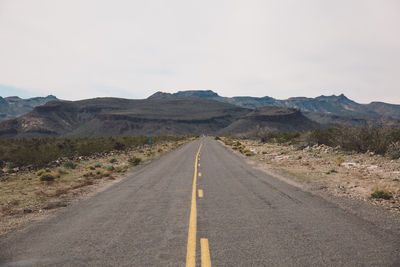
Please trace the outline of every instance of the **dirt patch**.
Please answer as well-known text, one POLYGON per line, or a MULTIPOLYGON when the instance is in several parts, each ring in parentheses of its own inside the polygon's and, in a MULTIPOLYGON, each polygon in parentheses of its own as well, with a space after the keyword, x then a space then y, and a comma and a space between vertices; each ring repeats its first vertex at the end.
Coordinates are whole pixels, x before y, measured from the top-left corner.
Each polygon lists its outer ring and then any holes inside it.
POLYGON ((335 196, 363 200, 389 211, 400 216, 400 160, 392 160, 388 158, 370 153, 361 154, 344 152, 337 149, 322 145, 320 146, 307 147, 300 149, 292 145, 266 144, 251 140, 222 140, 228 145, 248 158, 259 163, 265 167, 263 169, 276 175, 280 175, 282 179, 286 179, 290 183, 294 183, 298 186, 306 185, 329 193, 335 196))

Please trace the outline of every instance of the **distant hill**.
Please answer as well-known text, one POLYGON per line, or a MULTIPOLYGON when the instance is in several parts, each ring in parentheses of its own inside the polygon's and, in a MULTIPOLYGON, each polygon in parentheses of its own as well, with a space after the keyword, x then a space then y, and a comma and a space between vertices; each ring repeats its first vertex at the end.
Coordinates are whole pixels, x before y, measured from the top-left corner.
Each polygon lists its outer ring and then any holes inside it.
POLYGON ((204 98, 180 98, 169 97, 140 100, 134 100, 115 98, 98 98, 79 101, 53 101, 37 107, 29 113, 14 119, 5 121, 0 123, 0 138, 31 137, 82 137, 105 136, 150 135, 179 135, 192 134, 243 133, 261 129, 280 131, 309 129, 318 125, 306 118, 297 110, 266 108, 253 110, 226 103, 204 98))
POLYGON ((341 123, 346 122, 352 125, 358 126, 373 123, 383 123, 393 125, 400 125, 400 105, 396 105, 379 102, 373 102, 369 104, 360 104, 348 98, 344 95, 320 96, 315 98, 299 97, 294 97, 284 100, 275 99, 267 96, 263 97, 252 97, 248 96, 232 97, 223 97, 210 90, 200 90, 196 91, 181 91, 172 94, 168 93, 158 92, 149 97, 149 99, 161 98, 196 97, 206 98, 228 103, 247 108, 253 109, 266 106, 270 106, 290 108, 296 108, 303 112, 304 115, 322 124, 333 123, 341 123))
POLYGON ((14 118, 27 113, 31 111, 36 107, 44 104, 50 101, 59 101, 55 96, 50 95, 46 97, 36 97, 27 99, 23 99, 16 96, 2 98, 0 95, 0 122, 5 120, 14 118))
POLYGON ((224 134, 234 133, 241 134, 252 132, 284 132, 305 131, 314 128, 318 128, 319 124, 310 120, 306 117, 302 115, 298 109, 290 109, 278 107, 260 107, 250 112, 237 120, 227 127, 219 131, 224 134))

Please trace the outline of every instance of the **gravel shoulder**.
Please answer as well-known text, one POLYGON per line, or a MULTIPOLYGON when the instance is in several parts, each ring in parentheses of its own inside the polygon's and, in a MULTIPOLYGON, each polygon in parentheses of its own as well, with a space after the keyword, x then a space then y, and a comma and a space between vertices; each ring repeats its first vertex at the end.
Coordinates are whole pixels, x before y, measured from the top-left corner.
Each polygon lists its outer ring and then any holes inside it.
POLYGON ((300 150, 294 146, 290 145, 267 144, 252 140, 230 140, 222 139, 221 141, 226 147, 242 157, 252 166, 288 184, 322 197, 348 211, 359 216, 384 229, 388 229, 400 233, 400 160, 391 160, 387 158, 369 153, 364 154, 343 152, 326 146, 319 146, 307 147, 300 150), (384 190, 391 193, 391 199, 374 198, 370 195, 377 190, 384 190), (240 142, 241 149, 237 149, 236 143, 240 142))

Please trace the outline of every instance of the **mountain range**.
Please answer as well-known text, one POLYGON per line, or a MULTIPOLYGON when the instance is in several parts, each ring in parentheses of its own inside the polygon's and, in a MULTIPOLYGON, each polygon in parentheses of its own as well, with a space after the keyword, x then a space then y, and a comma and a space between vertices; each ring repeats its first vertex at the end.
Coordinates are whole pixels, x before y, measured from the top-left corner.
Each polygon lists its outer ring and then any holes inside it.
POLYGON ((239 134, 257 131, 300 131, 318 127, 316 123, 303 116, 300 110, 276 107, 262 107, 254 110, 205 98, 171 98, 135 100, 116 98, 97 98, 79 101, 51 101, 41 106, 35 107, 33 111, 14 119, 4 121, 0 123, 0 138, 62 137, 124 136, 133 135, 174 135, 197 134, 216 134, 220 133, 239 134))
POLYGON ((299 97, 294 97, 284 100, 279 100, 268 96, 262 97, 241 96, 235 97, 226 97, 220 96, 212 90, 190 90, 188 91, 181 91, 174 93, 157 92, 149 97, 149 99, 183 98, 196 97, 211 99, 218 101, 232 104, 251 109, 255 109, 260 107, 269 106, 293 108, 299 109, 303 114, 312 120, 322 124, 338 124, 347 123, 353 126, 363 126, 371 124, 382 124, 387 125, 400 126, 400 105, 391 104, 380 102, 372 102, 368 104, 360 104, 348 98, 344 95, 319 96, 315 98, 299 97))
POLYGON ((36 97, 27 99, 23 99, 19 97, 15 96, 7 97, 4 98, 0 96, 0 122, 5 120, 14 118, 27 113, 31 111, 36 107, 44 104, 50 101, 59 101, 54 95, 50 95, 46 97, 36 97))
POLYGON ((395 105, 378 102, 373 102, 369 104, 359 104, 343 95, 322 96, 314 98, 297 97, 284 100, 279 100, 269 97, 223 97, 210 90, 182 91, 175 93, 158 92, 145 99, 137 100, 117 98, 98 98, 76 101, 62 101, 53 96, 42 98, 23 99, 16 97, 0 98, 0 111, 3 117, 8 119, 0 122, 0 138, 61 137, 121 136, 136 135, 174 135, 197 134, 241 134, 264 131, 303 131, 319 127, 324 127, 338 123, 346 123, 352 126, 363 126, 373 124, 400 126, 400 105, 395 105))

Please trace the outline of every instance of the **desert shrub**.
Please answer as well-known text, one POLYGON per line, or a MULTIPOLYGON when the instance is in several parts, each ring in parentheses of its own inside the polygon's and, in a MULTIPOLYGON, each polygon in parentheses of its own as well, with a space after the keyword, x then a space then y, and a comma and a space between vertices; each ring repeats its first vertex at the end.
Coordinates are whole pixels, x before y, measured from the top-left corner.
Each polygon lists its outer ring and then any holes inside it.
POLYGON ((40 176, 40 180, 43 181, 54 181, 56 177, 53 174, 49 173, 44 173, 40 176))
POLYGON ((93 166, 96 168, 101 168, 101 164, 98 163, 93 166))
POLYGON ((141 164, 139 163, 143 160, 139 157, 136 157, 135 156, 131 157, 128 161, 129 163, 135 166, 139 164, 141 164))
POLYGON ((220 140, 222 139, 218 136, 215 136, 214 139, 216 140, 220 140))
POLYGON ((336 173, 338 172, 334 169, 332 169, 328 171, 327 170, 326 174, 336 173))
POLYGON ((75 162, 71 161, 66 161, 68 162, 64 162, 63 166, 66 168, 70 169, 74 169, 78 166, 77 165, 75 162))
POLYGON ((89 171, 87 173, 86 171, 83 175, 83 177, 87 178, 94 175, 93 174, 93 173, 89 171))
POLYGON ((107 171, 114 171, 115 170, 114 166, 110 165, 112 166, 108 166, 107 169, 106 167, 107 171))
POLYGON ((40 176, 43 175, 45 172, 46 174, 46 171, 42 169, 36 172, 37 177, 38 176, 40 176))
POLYGON ((163 151, 163 150, 161 148, 156 151, 160 153, 163 151))
POLYGON ((247 156, 251 156, 254 154, 250 151, 247 151, 243 153, 247 156))
POLYGON ((371 193, 371 198, 379 199, 383 199, 387 200, 392 198, 393 196, 391 192, 387 190, 383 189, 377 189, 371 193))
POLYGON ((390 144, 387 151, 387 155, 388 155, 390 159, 399 159, 400 157, 400 142, 398 142, 390 144))
POLYGON ((334 161, 335 165, 340 166, 343 162, 344 164, 344 159, 340 157, 336 157, 334 161))
POLYGON ((89 165, 85 167, 87 168, 85 169, 91 170, 95 170, 95 167, 93 165, 89 165))
POLYGON ((116 163, 117 161, 117 159, 116 158, 112 158, 108 161, 111 163, 116 163))

